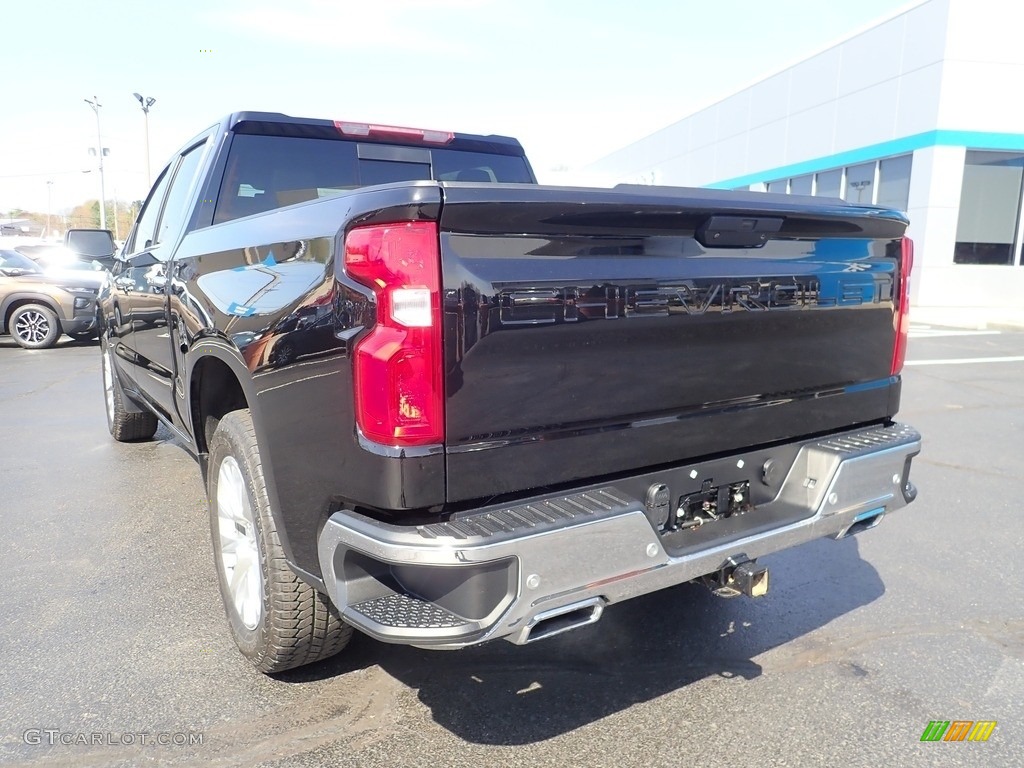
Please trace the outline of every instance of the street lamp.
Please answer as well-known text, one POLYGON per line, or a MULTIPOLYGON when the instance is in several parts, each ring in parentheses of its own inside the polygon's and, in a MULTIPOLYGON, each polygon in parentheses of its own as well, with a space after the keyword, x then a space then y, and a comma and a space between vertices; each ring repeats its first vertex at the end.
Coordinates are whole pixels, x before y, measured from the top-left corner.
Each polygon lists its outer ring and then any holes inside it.
POLYGON ((106 229, 105 202, 105 189, 103 159, 105 152, 103 148, 100 127, 100 123, 99 110, 102 105, 98 102, 98 98, 94 96, 93 100, 83 99, 93 110, 96 116, 98 144, 98 156, 100 181, 100 229, 106 229))
POLYGON ((144 114, 145 132, 145 145, 146 163, 147 185, 151 185, 150 155, 149 144, 148 115, 150 107, 155 103, 156 99, 152 97, 145 97, 136 92, 132 94, 139 102, 144 114))
POLYGON ((873 181, 867 180, 850 181, 850 186, 856 190, 858 198, 856 203, 860 204, 862 201, 862 196, 864 189, 871 185, 873 181))

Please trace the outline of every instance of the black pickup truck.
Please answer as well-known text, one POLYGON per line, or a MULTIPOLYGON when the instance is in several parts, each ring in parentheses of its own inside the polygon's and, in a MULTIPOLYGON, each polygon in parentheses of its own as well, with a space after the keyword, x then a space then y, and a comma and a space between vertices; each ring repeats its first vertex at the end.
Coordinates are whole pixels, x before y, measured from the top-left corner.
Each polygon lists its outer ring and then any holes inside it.
POLYGON ((499 638, 522 644, 598 621, 606 605, 686 581, 702 579, 722 595, 765 593, 769 575, 758 557, 820 537, 843 537, 869 528, 916 497, 909 473, 921 436, 893 420, 900 400, 912 251, 902 213, 833 200, 695 189, 622 186, 607 190, 539 186, 518 142, 513 139, 237 112, 191 140, 160 173, 99 301, 103 377, 109 429, 117 441, 148 440, 161 422, 197 456, 208 490, 214 556, 233 637, 258 670, 275 672, 329 656, 343 648, 355 627, 383 641, 454 649, 499 638))

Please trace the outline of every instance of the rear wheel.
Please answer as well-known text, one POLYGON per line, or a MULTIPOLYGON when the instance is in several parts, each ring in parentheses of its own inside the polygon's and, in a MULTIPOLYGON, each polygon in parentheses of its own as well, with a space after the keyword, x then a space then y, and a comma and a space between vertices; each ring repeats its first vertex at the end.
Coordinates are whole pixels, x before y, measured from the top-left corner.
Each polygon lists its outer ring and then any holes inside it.
POLYGON ((270 509, 251 415, 247 409, 227 413, 218 424, 209 445, 208 493, 214 558, 231 633, 240 651, 263 673, 275 673, 330 657, 345 648, 352 634, 352 627, 343 622, 330 600, 297 577, 287 563, 270 509))
POLYGON ((9 331, 19 345, 27 349, 42 349, 52 347, 61 334, 61 327, 56 313, 46 305, 40 304, 26 304, 17 308, 12 314, 9 321, 9 331))
POLYGON ((110 433, 114 439, 120 442, 131 442, 151 439, 159 426, 155 414, 128 409, 126 396, 121 386, 108 340, 105 335, 101 341, 101 364, 107 422, 110 433))

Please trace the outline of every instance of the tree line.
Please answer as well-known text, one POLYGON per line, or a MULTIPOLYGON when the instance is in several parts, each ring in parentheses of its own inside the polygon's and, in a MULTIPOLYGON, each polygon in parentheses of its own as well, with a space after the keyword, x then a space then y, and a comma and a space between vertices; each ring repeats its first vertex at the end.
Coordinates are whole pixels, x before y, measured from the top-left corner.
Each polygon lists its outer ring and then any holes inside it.
MULTIPOLYGON (((85 201, 66 211, 51 214, 15 209, 9 211, 6 218, 32 221, 32 234, 42 234, 49 227, 47 234, 61 234, 68 228, 100 228, 99 202, 96 198, 85 201)), ((142 205, 140 200, 130 202, 106 200, 106 228, 115 233, 115 237, 122 240, 126 238, 142 205)))

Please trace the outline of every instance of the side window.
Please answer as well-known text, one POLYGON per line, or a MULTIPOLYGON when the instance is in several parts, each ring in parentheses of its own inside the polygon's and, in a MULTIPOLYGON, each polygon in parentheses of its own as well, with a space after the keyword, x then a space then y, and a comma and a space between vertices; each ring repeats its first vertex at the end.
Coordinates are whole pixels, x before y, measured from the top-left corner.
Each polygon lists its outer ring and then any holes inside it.
POLYGON ((188 202, 188 195, 192 188, 192 184, 202 158, 205 143, 201 143, 188 150, 182 157, 169 188, 155 239, 155 243, 162 243, 176 236, 189 213, 188 202))
POLYGON ((170 165, 162 173, 145 204, 136 223, 134 234, 131 241, 125 249, 126 256, 142 251, 150 247, 154 241, 157 221, 160 209, 165 196, 170 176, 170 165))

